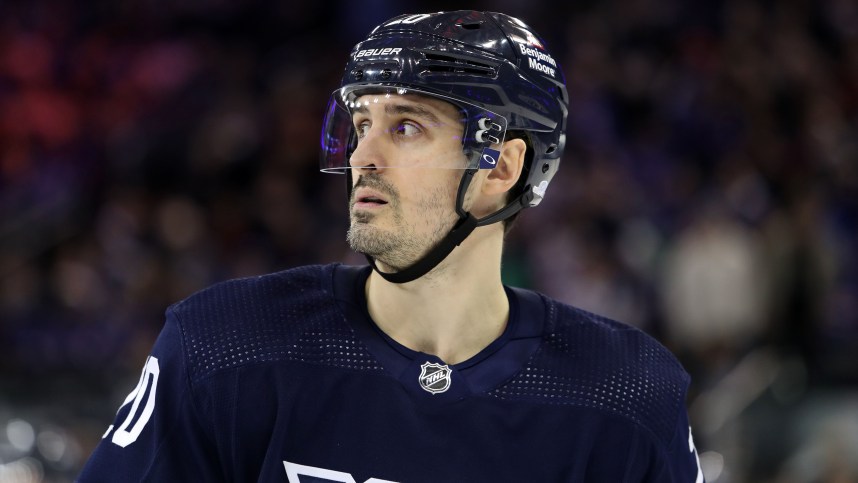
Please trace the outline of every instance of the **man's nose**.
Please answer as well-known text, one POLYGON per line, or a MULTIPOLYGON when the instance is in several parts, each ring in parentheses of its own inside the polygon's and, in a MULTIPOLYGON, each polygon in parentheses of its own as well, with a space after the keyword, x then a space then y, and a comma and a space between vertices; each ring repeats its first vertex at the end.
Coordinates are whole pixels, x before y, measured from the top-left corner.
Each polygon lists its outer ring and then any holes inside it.
POLYGON ((383 136, 381 136, 378 128, 371 127, 358 143, 350 158, 349 164, 355 169, 368 169, 375 170, 385 167, 383 148, 383 136))

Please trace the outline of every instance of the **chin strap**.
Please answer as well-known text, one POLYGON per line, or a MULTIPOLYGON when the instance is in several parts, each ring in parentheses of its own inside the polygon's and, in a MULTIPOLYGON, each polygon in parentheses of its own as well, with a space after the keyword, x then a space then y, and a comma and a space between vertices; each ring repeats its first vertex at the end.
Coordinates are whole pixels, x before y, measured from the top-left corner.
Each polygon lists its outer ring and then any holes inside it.
MULTIPOLYGON (((464 196, 477 169, 467 169, 464 173, 458 189, 456 204, 456 211, 460 218, 448 234, 422 258, 410 266, 396 272, 383 272, 378 268, 374 258, 368 255, 364 254, 369 263, 377 273, 390 283, 406 283, 418 279, 433 269, 451 253, 456 246, 460 245, 477 226, 483 226, 501 221, 528 206, 532 197, 531 190, 526 188, 523 193, 512 202, 503 208, 479 220, 463 209, 464 196)), ((351 190, 351 176, 349 172, 348 186, 351 190)))
POLYGON ((412 265, 397 272, 383 272, 379 270, 373 258, 365 254, 368 261, 375 271, 386 280, 392 283, 404 283, 412 281, 426 274, 447 257, 477 226, 478 220, 468 213, 466 217, 459 220, 447 236, 443 239, 422 258, 412 265))

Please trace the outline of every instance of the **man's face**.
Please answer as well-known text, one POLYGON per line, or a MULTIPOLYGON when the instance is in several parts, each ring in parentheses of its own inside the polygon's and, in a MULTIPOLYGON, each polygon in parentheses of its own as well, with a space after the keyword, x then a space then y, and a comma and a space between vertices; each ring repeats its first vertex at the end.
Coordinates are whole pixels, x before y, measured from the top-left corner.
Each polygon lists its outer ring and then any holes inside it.
POLYGON ((358 145, 351 157, 353 189, 350 204, 350 227, 347 239, 353 249, 371 256, 391 269, 400 270, 414 263, 447 234, 458 218, 455 211, 456 192, 466 161, 462 148, 463 126, 459 110, 447 102, 423 96, 371 94, 358 98, 360 106, 354 109, 352 120, 358 135, 358 145))

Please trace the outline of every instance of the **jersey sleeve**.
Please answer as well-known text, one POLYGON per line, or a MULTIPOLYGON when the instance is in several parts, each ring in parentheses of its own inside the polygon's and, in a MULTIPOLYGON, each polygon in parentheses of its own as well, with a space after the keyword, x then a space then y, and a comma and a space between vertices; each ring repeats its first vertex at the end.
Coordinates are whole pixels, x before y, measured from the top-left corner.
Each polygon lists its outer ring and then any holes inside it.
POLYGON ((688 420, 687 412, 683 406, 680 413, 673 437, 668 445, 660 444, 648 437, 637 438, 638 443, 634 449, 628 470, 628 477, 624 480, 629 482, 662 483, 705 483, 696 448, 694 444, 688 420))
POLYGON ((693 439, 687 413, 683 406, 679 416, 675 434, 670 445, 664 455, 660 470, 653 481, 704 483, 704 477, 700 466, 698 454, 693 439))
POLYGON ((145 363, 137 385, 126 398, 116 414, 113 424, 109 426, 84 468, 77 481, 82 483, 99 482, 223 481, 211 433, 206 431, 202 415, 196 408, 189 380, 180 329, 176 316, 168 309, 166 323, 145 363))

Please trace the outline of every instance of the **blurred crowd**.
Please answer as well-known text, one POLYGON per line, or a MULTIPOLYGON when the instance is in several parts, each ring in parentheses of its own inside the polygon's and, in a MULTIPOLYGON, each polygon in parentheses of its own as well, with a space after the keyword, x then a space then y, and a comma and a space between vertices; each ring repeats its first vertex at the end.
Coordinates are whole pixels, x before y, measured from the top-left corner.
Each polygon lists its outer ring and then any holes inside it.
MULTIPOLYGON (((732 1, 625 0, 568 2, 500 0, 466 5, 519 16, 543 35, 566 75, 571 103, 567 154, 542 206, 523 213, 507 240, 504 279, 647 330, 675 352, 694 378, 688 404, 708 481, 835 482, 858 481, 858 64, 858 3, 850 0, 732 1)), ((133 384, 170 304, 214 282, 312 263, 363 263, 345 245, 346 205, 343 176, 318 174, 318 136, 328 96, 338 84, 349 49, 379 22, 400 13, 462 8, 451 2, 416 1, 405 11, 393 0, 306 2, 195 0, 185 2, 33 0, 0 4, 0 481, 70 481, 133 384)))

